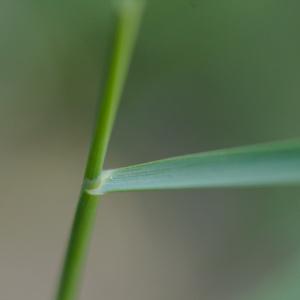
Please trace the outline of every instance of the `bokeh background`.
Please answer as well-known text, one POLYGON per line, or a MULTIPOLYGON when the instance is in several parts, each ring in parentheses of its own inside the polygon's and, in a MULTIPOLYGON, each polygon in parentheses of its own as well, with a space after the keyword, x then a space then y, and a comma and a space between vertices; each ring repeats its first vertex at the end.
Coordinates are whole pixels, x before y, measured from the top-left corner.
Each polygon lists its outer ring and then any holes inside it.
MULTIPOLYGON (((1 160, 0 177, 0 299, 52 300, 76 204, 87 154, 96 103, 99 97, 111 37, 113 17, 111 1, 2 0, 0 6, 0 108, 1 160)), ((109 149, 106 166, 110 168, 188 153, 299 136, 300 59, 299 2, 292 0, 228 0, 180 0, 166 1, 150 0, 148 5, 109 149)), ((228 189, 166 192, 144 192, 112 194, 102 199, 80 299, 169 300, 195 300, 240 299, 254 290, 282 268, 297 259, 300 248, 300 215, 299 188, 228 189)))

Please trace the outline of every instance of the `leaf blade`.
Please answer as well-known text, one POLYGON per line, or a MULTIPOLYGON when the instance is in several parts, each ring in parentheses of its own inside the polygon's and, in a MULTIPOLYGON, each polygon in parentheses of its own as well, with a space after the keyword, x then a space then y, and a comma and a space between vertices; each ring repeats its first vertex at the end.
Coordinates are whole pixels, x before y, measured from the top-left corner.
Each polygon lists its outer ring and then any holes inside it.
POLYGON ((100 181, 99 186, 88 192, 94 195, 98 195, 110 192, 123 191, 150 190, 175 189, 188 188, 237 187, 266 186, 277 185, 296 184, 300 183, 300 139, 287 141, 263 144, 213 151, 182 156, 111 170, 104 171, 100 181))

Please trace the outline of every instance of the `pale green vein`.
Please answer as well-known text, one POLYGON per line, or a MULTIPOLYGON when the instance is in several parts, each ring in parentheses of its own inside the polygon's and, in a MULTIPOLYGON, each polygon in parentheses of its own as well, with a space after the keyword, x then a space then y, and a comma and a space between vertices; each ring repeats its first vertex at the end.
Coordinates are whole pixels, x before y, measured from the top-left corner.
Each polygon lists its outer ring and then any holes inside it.
POLYGON ((223 150, 219 150, 182 156, 116 169, 104 171, 99 181, 100 183, 95 189, 87 191, 91 194, 98 195, 110 192, 122 191, 151 190, 193 188, 222 187, 240 187, 263 186, 296 184, 300 183, 300 139, 248 146, 223 150))

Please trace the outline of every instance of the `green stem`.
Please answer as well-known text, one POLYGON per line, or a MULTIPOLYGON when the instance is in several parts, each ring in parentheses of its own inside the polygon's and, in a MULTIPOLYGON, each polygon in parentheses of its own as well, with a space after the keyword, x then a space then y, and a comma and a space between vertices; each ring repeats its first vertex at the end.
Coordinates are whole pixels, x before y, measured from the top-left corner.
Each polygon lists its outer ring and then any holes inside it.
POLYGON ((57 300, 72 300, 76 298, 78 291, 78 286, 79 284, 84 262, 86 257, 88 246, 94 225, 99 198, 97 197, 90 197, 87 193, 82 193, 77 208, 70 238, 65 260, 63 271, 61 276, 59 288, 57 296, 57 300))
POLYGON ((97 114, 96 123, 92 141, 81 193, 75 216, 68 247, 56 297, 57 300, 73 300, 77 298, 80 280, 96 216, 97 207, 99 202, 99 197, 87 194, 86 189, 94 186, 100 177, 111 133, 114 121, 127 74, 140 22, 143 9, 143 5, 142 1, 129 1, 124 0, 117 8, 117 16, 116 25, 113 43, 113 50, 110 62, 103 98, 97 114))

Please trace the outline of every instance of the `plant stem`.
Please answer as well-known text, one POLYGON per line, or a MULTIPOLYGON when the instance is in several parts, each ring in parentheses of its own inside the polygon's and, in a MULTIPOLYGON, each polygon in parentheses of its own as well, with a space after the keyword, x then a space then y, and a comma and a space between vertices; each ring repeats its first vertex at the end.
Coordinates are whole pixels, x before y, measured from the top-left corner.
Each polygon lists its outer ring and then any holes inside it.
POLYGON ((130 1, 126 0, 117 6, 117 15, 115 31, 113 43, 113 49, 102 101, 97 113, 96 124, 92 140, 79 202, 77 208, 62 272, 56 299, 59 300, 73 300, 77 298, 80 280, 96 216, 97 207, 99 202, 99 197, 87 194, 86 189, 94 186, 100 177, 111 133, 114 121, 127 74, 140 22, 143 9, 143 5, 142 1, 130 1))
POLYGON ((78 287, 89 243, 93 227, 95 221, 97 208, 99 200, 99 197, 91 197, 87 194, 83 192, 80 197, 76 212, 65 260, 57 296, 57 300, 71 300, 76 299, 78 291, 78 287))

